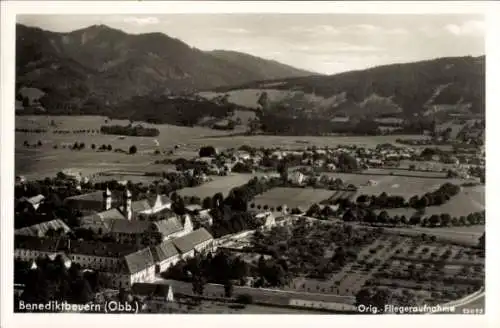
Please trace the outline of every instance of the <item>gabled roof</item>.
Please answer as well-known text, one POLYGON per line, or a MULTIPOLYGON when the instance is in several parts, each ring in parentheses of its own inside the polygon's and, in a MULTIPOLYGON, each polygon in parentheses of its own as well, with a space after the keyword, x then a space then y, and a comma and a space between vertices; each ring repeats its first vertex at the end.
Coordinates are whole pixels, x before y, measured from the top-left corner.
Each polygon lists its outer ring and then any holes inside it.
POLYGON ((50 221, 44 222, 15 230, 15 235, 41 236, 45 236, 45 235, 49 229, 57 230, 62 228, 65 234, 71 231, 71 230, 63 221, 59 219, 55 219, 50 221))
POLYGON ((166 195, 160 195, 160 199, 162 203, 163 204, 167 204, 172 203, 172 200, 166 195))
POLYGON ((200 228, 188 234, 173 240, 173 243, 180 253, 184 254, 194 249, 194 247, 206 241, 213 239, 212 235, 204 228, 200 228))
POLYGON ((167 236, 182 231, 184 227, 183 226, 177 217, 170 217, 170 218, 154 222, 153 223, 153 224, 158 230, 162 235, 167 236))
POLYGON ((173 241, 167 240, 151 248, 152 253, 153 257, 156 262, 160 262, 171 258, 175 256, 180 255, 172 242, 173 241))
POLYGON ((195 204, 191 204, 186 206, 185 207, 186 210, 191 212, 198 211, 202 210, 203 209, 201 205, 195 204))
POLYGON ((148 199, 143 199, 141 200, 140 200, 132 202, 131 206, 133 212, 140 212, 150 210, 152 209, 152 205, 150 203, 148 199))
POLYGON ((129 254, 124 257, 127 272, 133 274, 141 271, 149 267, 154 266, 155 263, 150 248, 146 248, 133 253, 129 254))
POLYGON ((126 220, 109 220, 109 228, 110 232, 114 233, 135 234, 140 234, 146 232, 150 226, 150 222, 145 221, 131 220, 132 221, 126 220))
POLYGON ((40 203, 46 198, 41 194, 40 194, 33 197, 28 198, 25 200, 33 205, 35 205, 40 203))
POLYGON ((102 229, 102 233, 106 233, 110 231, 110 225, 112 222, 111 220, 102 218, 97 214, 93 214, 93 215, 82 217, 80 220, 80 227, 95 230, 102 229))
MULTIPOLYGON (((75 254, 90 255, 102 257, 120 258, 138 251, 139 247, 136 245, 131 244, 115 243, 96 241, 71 240, 69 247, 69 254, 75 254)), ((60 243, 59 248, 68 250, 68 243, 60 243)))
POLYGON ((34 250, 48 252, 53 252, 57 250, 58 243, 58 239, 54 238, 40 238, 35 236, 19 235, 15 235, 14 239, 15 249, 34 250))
POLYGON ((104 200, 104 192, 106 191, 94 191, 94 192, 68 197, 64 200, 67 201, 88 201, 103 202, 104 200))
POLYGON ((167 284, 161 284, 141 283, 136 283, 132 285, 131 290, 132 294, 140 296, 161 297, 167 297, 170 291, 174 292, 173 291, 172 286, 167 284))
POLYGON ((126 218, 118 209, 114 208, 112 208, 112 209, 95 214, 100 217, 102 219, 121 219, 125 220, 126 218))

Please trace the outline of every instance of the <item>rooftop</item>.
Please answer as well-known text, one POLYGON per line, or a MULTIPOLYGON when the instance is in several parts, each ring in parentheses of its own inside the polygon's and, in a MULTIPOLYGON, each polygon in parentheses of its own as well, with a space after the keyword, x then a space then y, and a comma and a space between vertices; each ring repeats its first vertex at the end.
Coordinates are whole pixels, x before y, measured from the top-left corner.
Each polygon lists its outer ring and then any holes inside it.
POLYGON ((45 236, 45 235, 49 229, 57 230, 61 229, 65 232, 63 233, 67 233, 72 230, 60 219, 53 220, 44 222, 15 230, 16 235, 39 236, 45 236))
POLYGON ((168 240, 167 240, 158 245, 152 247, 152 251, 153 257, 155 261, 161 261, 166 260, 178 255, 179 254, 172 241, 168 240))
POLYGON ((192 250, 196 246, 206 241, 213 239, 212 235, 204 228, 200 228, 184 236, 174 239, 173 243, 178 250, 183 254, 188 252, 192 250))
POLYGON ((165 236, 168 236, 175 233, 182 231, 184 227, 176 216, 166 219, 154 222, 153 224, 160 233, 165 236))
POLYGON ((126 272, 131 274, 139 272, 149 267, 154 266, 155 262, 150 248, 148 247, 127 255, 126 254, 124 259, 126 267, 126 272))

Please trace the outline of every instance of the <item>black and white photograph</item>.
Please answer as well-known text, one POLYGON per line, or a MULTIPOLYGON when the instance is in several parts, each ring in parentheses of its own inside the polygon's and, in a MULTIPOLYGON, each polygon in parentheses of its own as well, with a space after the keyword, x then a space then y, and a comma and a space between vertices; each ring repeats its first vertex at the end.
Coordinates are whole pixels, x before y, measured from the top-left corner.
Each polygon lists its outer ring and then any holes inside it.
MULTIPOLYGON (((13 291, 8 292, 14 315, 75 313, 87 318, 97 314, 136 314, 429 315, 494 315, 496 308, 486 308, 486 17, 484 13, 391 13, 169 12, 167 3, 163 12, 17 14, 14 21, 15 44, 10 64, 14 75, 10 107, 2 107, 2 115, 12 115, 13 126, 2 125, 3 132, 10 128, 13 148, 11 173, 2 170, 3 184, 12 190, 7 205, 2 199, 2 220, 13 222, 10 231, 2 227, 2 236, 9 234, 12 252, 2 252, 2 263, 10 262, 13 291)), ((8 143, 2 134, 2 162, 8 143)))

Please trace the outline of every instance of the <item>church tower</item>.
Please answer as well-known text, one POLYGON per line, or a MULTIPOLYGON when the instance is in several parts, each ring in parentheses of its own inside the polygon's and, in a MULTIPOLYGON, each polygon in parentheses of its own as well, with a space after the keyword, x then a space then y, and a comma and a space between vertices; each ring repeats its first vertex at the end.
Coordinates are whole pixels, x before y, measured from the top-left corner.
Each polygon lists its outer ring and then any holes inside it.
POLYGON ((110 210, 112 206, 112 196, 111 192, 108 187, 107 187, 105 191, 103 192, 104 196, 103 198, 104 200, 104 210, 110 210))
POLYGON ((124 213, 126 217, 127 220, 131 220, 132 218, 132 195, 128 188, 126 188, 124 194, 124 213))

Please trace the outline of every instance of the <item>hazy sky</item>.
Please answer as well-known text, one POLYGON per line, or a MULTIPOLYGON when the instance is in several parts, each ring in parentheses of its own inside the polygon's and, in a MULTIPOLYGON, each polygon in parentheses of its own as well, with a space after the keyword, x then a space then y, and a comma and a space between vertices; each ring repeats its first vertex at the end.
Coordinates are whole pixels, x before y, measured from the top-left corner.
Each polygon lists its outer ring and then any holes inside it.
POLYGON ((407 62, 449 56, 484 55, 484 20, 483 16, 461 15, 381 15, 327 14, 172 14, 168 15, 129 16, 117 15, 96 16, 92 15, 69 16, 65 15, 42 15, 18 16, 19 23, 59 32, 67 32, 96 24, 104 24, 134 34, 153 32, 161 32, 181 40, 194 47, 204 50, 220 49, 240 51, 312 71, 329 74, 386 64, 407 62))

